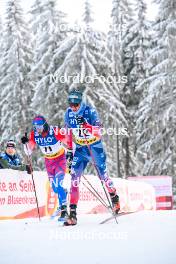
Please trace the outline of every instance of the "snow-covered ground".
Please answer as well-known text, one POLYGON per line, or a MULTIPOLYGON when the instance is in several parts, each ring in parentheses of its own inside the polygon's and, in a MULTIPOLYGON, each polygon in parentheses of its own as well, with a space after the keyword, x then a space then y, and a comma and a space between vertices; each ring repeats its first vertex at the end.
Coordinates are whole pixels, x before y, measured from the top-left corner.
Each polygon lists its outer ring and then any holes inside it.
POLYGON ((7 221, 0 221, 0 264, 10 264, 14 263, 21 264, 34 264, 39 263, 44 264, 57 263, 63 264, 67 263, 86 264, 103 264, 107 263, 114 264, 116 263, 121 264, 162 264, 176 264, 176 211, 146 211, 120 217, 118 220, 119 222, 118 226, 114 220, 103 225, 98 224, 108 215, 85 215, 78 218, 79 222, 77 226, 71 227, 65 227, 61 226, 55 221, 43 219, 40 223, 36 219, 7 221))

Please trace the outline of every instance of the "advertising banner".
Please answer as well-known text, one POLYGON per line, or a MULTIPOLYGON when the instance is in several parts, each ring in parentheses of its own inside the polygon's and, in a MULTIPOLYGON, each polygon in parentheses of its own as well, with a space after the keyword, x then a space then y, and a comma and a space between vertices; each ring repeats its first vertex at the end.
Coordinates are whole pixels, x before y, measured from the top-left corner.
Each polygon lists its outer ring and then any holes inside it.
MULTIPOLYGON (((32 217, 37 217, 38 215, 36 205, 36 201, 33 183, 31 175, 30 175, 25 172, 7 169, 3 170, 1 168, 0 173, 0 219, 16 219, 32 217)), ((113 179, 115 186, 120 197, 121 211, 137 211, 142 209, 153 210, 156 208, 155 191, 151 185, 144 183, 120 179, 113 179)), ((50 216, 58 208, 58 201, 57 196, 51 189, 46 172, 34 172, 34 179, 41 217, 46 216, 50 216)), ((94 195, 84 186, 84 184, 88 185, 85 179, 83 177, 79 187, 80 193, 80 198, 78 206, 78 213, 100 213, 107 212, 106 208, 104 208, 94 195)), ((86 175, 87 178, 106 202, 106 197, 100 181, 95 175, 86 175)), ((68 201, 69 199, 69 193, 71 180, 70 175, 66 175, 63 185, 68 191, 68 201)))
POLYGON ((156 209, 159 210, 171 210, 173 207, 173 202, 172 183, 172 177, 168 176, 140 176, 136 177, 128 177, 129 180, 132 180, 138 182, 144 182, 149 184, 154 187, 155 191, 156 201, 156 209))

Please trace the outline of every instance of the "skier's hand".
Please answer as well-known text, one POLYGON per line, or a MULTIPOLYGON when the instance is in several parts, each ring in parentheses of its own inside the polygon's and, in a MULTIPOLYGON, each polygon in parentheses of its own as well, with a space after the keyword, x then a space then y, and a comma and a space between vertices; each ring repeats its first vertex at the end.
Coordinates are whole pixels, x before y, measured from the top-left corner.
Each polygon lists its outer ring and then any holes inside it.
POLYGON ((30 165, 26 165, 26 170, 28 174, 31 174, 33 172, 30 165))
POLYGON ((26 135, 21 138, 21 143, 24 144, 28 143, 29 141, 29 140, 26 135))
POLYGON ((67 166, 69 174, 71 172, 71 168, 73 159, 73 151, 71 150, 67 150, 66 158, 67 162, 67 166))
POLYGON ((66 160, 70 162, 74 161, 73 160, 73 151, 71 150, 67 150, 66 156, 66 160))
POLYGON ((82 125, 86 123, 86 121, 83 116, 76 116, 77 123, 78 125, 82 125))

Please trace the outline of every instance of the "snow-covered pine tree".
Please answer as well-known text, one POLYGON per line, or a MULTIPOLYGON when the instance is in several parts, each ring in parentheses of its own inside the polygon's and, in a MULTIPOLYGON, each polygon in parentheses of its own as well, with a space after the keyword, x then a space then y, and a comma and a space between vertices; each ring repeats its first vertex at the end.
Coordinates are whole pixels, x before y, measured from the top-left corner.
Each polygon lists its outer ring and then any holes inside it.
POLYGON ((19 138, 28 126, 28 123, 31 117, 31 111, 30 106, 33 88, 31 77, 29 76, 30 68, 32 60, 32 55, 30 47, 30 34, 26 24, 23 17, 23 12, 20 6, 20 0, 10 0, 7 2, 6 17, 4 24, 4 29, 3 40, 4 44, 2 57, 0 65, 1 73, 0 88, 1 86, 2 91, 1 95, 3 99, 0 102, 0 106, 2 113, 1 117, 2 139, 6 140, 10 138, 19 138))
POLYGON ((115 74, 121 76, 121 82, 119 85, 120 87, 121 97, 127 108, 126 117, 128 121, 128 136, 119 139, 120 153, 119 152, 120 166, 121 173, 125 178, 129 175, 135 175, 138 170, 137 162, 134 155, 134 144, 135 146, 134 137, 134 124, 132 118, 134 115, 134 111, 132 115, 127 102, 129 96, 128 94, 132 84, 130 79, 131 75, 129 68, 133 66, 133 58, 131 55, 131 47, 129 47, 134 37, 131 28, 136 24, 134 12, 134 7, 130 1, 118 0, 113 0, 112 13, 111 15, 112 19, 112 29, 109 34, 110 39, 109 43, 111 48, 112 60, 112 64, 115 74))
POLYGON ((122 39, 126 31, 127 26, 131 20, 131 18, 133 15, 133 9, 129 0, 113 0, 112 3, 112 14, 111 12, 112 21, 113 31, 118 32, 118 39, 121 44, 122 40, 122 39))
POLYGON ((94 20, 92 16, 92 10, 91 5, 89 1, 90 0, 86 0, 85 3, 84 9, 83 20, 86 26, 88 27, 94 20))
POLYGON ((146 5, 144 0, 136 0, 136 5, 134 9, 135 12, 129 21, 129 23, 127 26, 126 31, 123 37, 123 42, 122 46, 123 50, 123 56, 122 60, 123 60, 124 73, 127 77, 127 82, 124 88, 124 100, 127 106, 132 106, 137 108, 138 104, 140 101, 141 96, 140 92, 143 87, 141 89, 141 84, 146 80, 147 70, 145 65, 145 61, 148 56, 151 46, 151 39, 149 33, 150 26, 149 22, 145 19, 146 13, 146 5))
POLYGON ((2 52, 3 47, 2 49, 3 46, 3 28, 1 18, 0 16, 0 55, 2 52))
MULTIPOLYGON (((117 84, 120 92, 121 91, 122 91, 124 83, 126 82, 126 79, 124 75, 123 77, 122 56, 122 45, 121 40, 123 33, 124 25, 121 23, 123 23, 122 18, 122 1, 118 0, 114 0, 113 3, 112 11, 111 15, 112 21, 110 28, 110 30, 108 33, 108 48, 109 54, 108 52, 107 56, 111 62, 111 66, 112 74, 113 78, 117 80, 117 84)), ((113 161, 113 165, 111 167, 113 170, 117 172, 117 176, 120 177, 125 177, 124 172, 125 172, 123 159, 124 161, 124 157, 122 158, 122 146, 121 144, 123 136, 116 134, 118 135, 115 135, 111 136, 110 140, 113 141, 109 145, 110 149, 108 150, 108 154, 109 158, 113 161), (114 145, 114 148, 110 147, 110 145, 114 145)))
POLYGON ((32 8, 31 12, 34 16, 32 20, 33 20, 32 28, 35 36, 36 47, 35 48, 34 65, 32 69, 32 73, 35 77, 36 84, 35 89, 35 94, 33 100, 32 106, 35 111, 44 115, 52 122, 59 124, 59 122, 62 117, 60 117, 58 109, 60 105, 63 101, 64 93, 63 89, 54 82, 52 82, 52 74, 62 62, 62 58, 57 56, 57 51, 60 46, 60 43, 66 38, 67 32, 67 25, 65 21, 65 14, 62 12, 57 10, 55 0, 47 0, 43 1, 37 0, 35 4, 32 8))
POLYGON ((128 118, 129 130, 130 134, 129 138, 124 139, 125 150, 127 158, 125 158, 126 162, 126 171, 131 168, 131 172, 132 174, 136 173, 138 169, 140 170, 139 166, 136 166, 137 162, 136 161, 134 166, 136 145, 136 140, 135 123, 136 125, 135 113, 138 107, 139 103, 143 96, 143 93, 147 87, 146 77, 148 71, 145 62, 148 57, 151 46, 151 40, 149 32, 150 26, 149 22, 146 19, 146 5, 144 0, 136 0, 134 9, 135 13, 129 20, 126 33, 123 37, 123 54, 122 58, 124 69, 124 73, 127 77, 127 82, 124 86, 123 91, 123 100, 128 110, 128 118), (137 168, 136 172, 132 169, 137 168), (130 158, 132 163, 130 164, 130 158))
MULTIPOLYGON (((1 18, 0 19, 0 58, 2 58, 3 48, 3 30, 1 18)), ((2 88, 0 85, 0 101, 2 101, 2 97, 1 96, 2 92, 2 88)), ((2 79, 3 73, 1 69, 0 70, 0 81, 2 79)), ((0 110, 0 120, 2 118, 1 113, 1 107, 0 110)), ((1 127, 0 128, 0 134, 2 134, 1 127)), ((1 143, 2 138, 0 141, 1 143)))
MULTIPOLYGON (((120 126, 125 123, 124 112, 125 108, 120 100, 119 93, 119 88, 112 76, 111 61, 106 55, 108 53, 107 48, 105 35, 103 33, 95 31, 92 27, 91 23, 92 21, 90 6, 86 0, 84 16, 84 25, 80 32, 71 35, 62 43, 54 57, 55 58, 64 58, 63 62, 53 74, 59 81, 62 77, 65 81, 64 85, 66 90, 81 86, 84 92, 84 96, 91 105, 96 106, 101 116, 105 126, 108 127, 116 124, 120 126)), ((115 177, 115 172, 112 173, 115 177)), ((112 143, 111 148, 112 150, 112 143)))
POLYGON ((29 13, 30 17, 29 22, 30 20, 30 28, 33 33, 35 37, 34 39, 36 39, 36 36, 41 33, 42 29, 43 21, 46 21, 46 19, 44 15, 45 13, 45 4, 42 4, 46 2, 45 1, 39 0, 35 0, 33 4, 30 9, 29 13))
MULTIPOLYGON (((51 89, 50 75, 55 67, 55 63, 57 66, 60 62, 61 58, 53 59, 57 49, 62 41, 66 37, 67 33, 67 24, 65 20, 66 15, 62 12, 57 9, 57 0, 36 0, 30 10, 30 20, 31 30, 33 34, 34 52, 34 62, 32 66, 31 74, 35 80, 35 91, 31 106, 35 114, 40 114, 44 115, 49 122, 50 125, 59 125, 60 121, 64 117, 59 117, 59 107, 59 103, 63 102, 63 98, 61 101, 61 95, 63 95, 63 91, 58 87, 59 93, 54 89, 57 84, 53 83, 53 89, 51 89)), ((39 157, 37 152, 34 157, 35 161, 34 163, 36 168, 43 168, 43 159, 39 157)), ((61 110, 62 115, 64 110, 61 110)))
POLYGON ((156 1, 159 5, 159 12, 157 20, 154 27, 156 33, 154 34, 156 45, 152 52, 148 61, 150 68, 150 74, 149 78, 150 84, 145 97, 140 104, 138 115, 137 125, 138 155, 144 157, 143 162, 144 162, 143 171, 143 175, 176 175, 176 135, 175 131, 176 123, 176 77, 175 79, 176 71, 176 66, 175 62, 176 56, 176 0, 170 0, 166 1, 161 0, 156 1))

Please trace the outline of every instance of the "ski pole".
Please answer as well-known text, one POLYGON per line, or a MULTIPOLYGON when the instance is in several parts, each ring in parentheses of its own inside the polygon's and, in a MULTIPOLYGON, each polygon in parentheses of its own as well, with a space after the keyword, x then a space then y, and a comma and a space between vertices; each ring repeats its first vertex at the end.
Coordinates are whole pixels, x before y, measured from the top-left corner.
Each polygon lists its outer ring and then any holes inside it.
POLYGON ((90 187, 89 187, 83 182, 82 182, 87 189, 100 201, 102 205, 104 205, 109 211, 109 206, 107 205, 105 200, 103 198, 93 186, 83 174, 82 176, 86 182, 87 182, 90 187), (91 190, 90 188, 91 186, 91 190))
MULTIPOLYGON (((85 176, 86 175, 82 175, 82 176, 85 181, 86 182, 82 182, 82 183, 86 188, 87 189, 91 192, 94 197, 96 197, 97 201, 98 199, 99 201, 103 206, 109 210, 109 206, 107 205, 105 200, 103 198, 93 186, 88 180, 85 176), (87 184, 90 186, 89 188, 87 185, 87 184)), ((70 168, 69 170, 69 175, 70 173, 70 168)))
POLYGON ((109 197, 106 190, 104 185, 99 174, 98 168, 97 168, 93 154, 87 140, 86 135, 84 131, 84 128, 82 128, 84 136, 84 138, 86 142, 86 144, 88 148, 90 155, 92 159, 92 162, 96 170, 98 176, 100 180, 105 194, 108 202, 111 209, 111 211, 114 217, 117 224, 118 224, 115 214, 114 214, 112 205, 109 197))
MULTIPOLYGON (((37 196, 35 184, 33 172, 32 161, 31 161, 28 148, 27 143, 25 144, 27 152, 28 153, 27 156, 28 163, 30 167, 31 175, 34 188, 35 197, 37 206, 37 209, 39 221, 41 220, 40 216, 39 205, 37 196)), ((26 138, 27 136, 27 131, 25 134, 26 138)))
POLYGON ((99 200, 100 203, 109 211, 111 212, 109 213, 112 213, 111 209, 104 201, 100 199, 98 195, 95 194, 97 193, 94 193, 83 181, 82 183, 85 187, 85 189, 86 187, 88 191, 98 200, 99 200))
POLYGON ((109 207, 99 198, 100 197, 96 195, 83 181, 82 183, 89 192, 98 200, 99 200, 99 201, 105 208, 109 210, 109 207))

